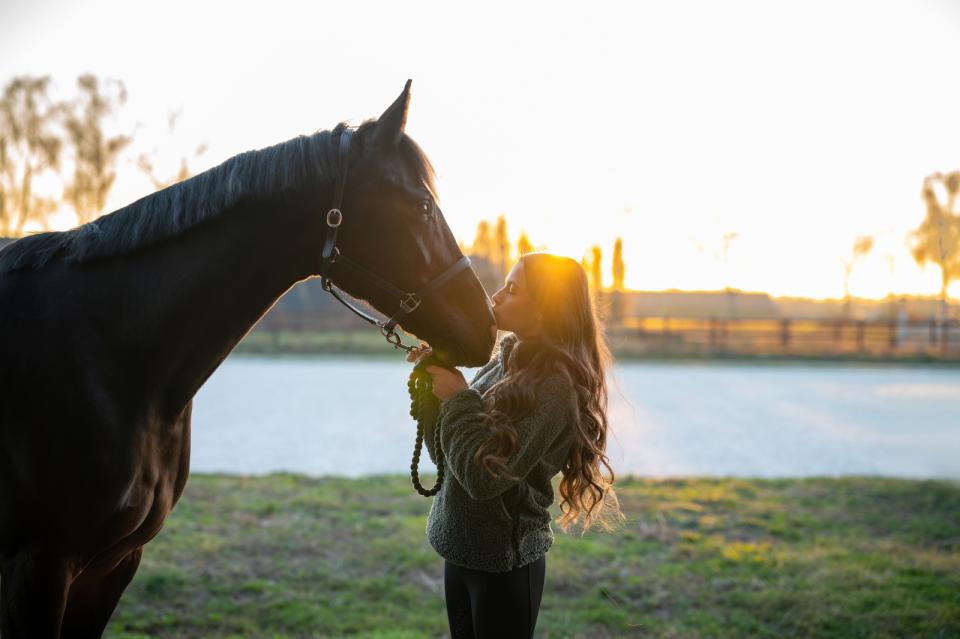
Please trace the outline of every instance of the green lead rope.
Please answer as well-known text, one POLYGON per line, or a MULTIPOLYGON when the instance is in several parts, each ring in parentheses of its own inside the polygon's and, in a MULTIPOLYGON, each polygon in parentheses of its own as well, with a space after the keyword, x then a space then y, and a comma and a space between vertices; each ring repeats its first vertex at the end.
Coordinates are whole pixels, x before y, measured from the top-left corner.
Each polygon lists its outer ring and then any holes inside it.
POLYGON ((408 389, 411 401, 410 415, 417 422, 417 431, 412 461, 410 468, 412 482, 417 492, 425 497, 432 497, 439 492, 444 476, 444 458, 441 446, 440 429, 438 424, 440 400, 432 393, 432 378, 425 369, 429 365, 443 365, 431 356, 417 363, 408 379, 408 389), (434 424, 434 449, 436 453, 437 477, 435 486, 429 490, 424 488, 420 481, 418 469, 426 424, 434 424))

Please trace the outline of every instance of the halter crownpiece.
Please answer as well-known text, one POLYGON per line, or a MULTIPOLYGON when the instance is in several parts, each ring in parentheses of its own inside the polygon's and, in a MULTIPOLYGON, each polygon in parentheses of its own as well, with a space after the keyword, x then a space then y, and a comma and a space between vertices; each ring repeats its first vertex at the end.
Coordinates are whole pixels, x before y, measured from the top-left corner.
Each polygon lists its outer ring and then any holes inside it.
POLYGON ((464 255, 418 291, 413 293, 400 289, 375 273, 342 255, 336 245, 338 232, 343 220, 342 203, 349 163, 349 148, 353 130, 344 128, 339 139, 337 176, 332 206, 326 214, 327 234, 322 250, 321 275, 322 287, 356 315, 378 328, 387 341, 396 348, 409 352, 420 348, 403 344, 395 329, 402 317, 415 311, 428 293, 432 292, 451 279, 461 271, 470 268, 470 259, 464 255), (380 320, 366 313, 341 295, 330 276, 330 268, 335 263, 349 269, 398 300, 399 308, 387 321, 380 320))

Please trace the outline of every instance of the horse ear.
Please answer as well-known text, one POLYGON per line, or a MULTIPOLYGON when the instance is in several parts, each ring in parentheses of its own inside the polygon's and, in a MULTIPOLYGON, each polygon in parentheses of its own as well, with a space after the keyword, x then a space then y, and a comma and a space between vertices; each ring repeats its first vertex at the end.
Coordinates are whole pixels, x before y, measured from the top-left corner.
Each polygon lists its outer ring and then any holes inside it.
POLYGON ((403 133, 406 121, 410 98, 410 89, 412 81, 408 79, 401 94, 384 112, 378 120, 376 138, 378 143, 384 146, 395 146, 399 141, 403 133))

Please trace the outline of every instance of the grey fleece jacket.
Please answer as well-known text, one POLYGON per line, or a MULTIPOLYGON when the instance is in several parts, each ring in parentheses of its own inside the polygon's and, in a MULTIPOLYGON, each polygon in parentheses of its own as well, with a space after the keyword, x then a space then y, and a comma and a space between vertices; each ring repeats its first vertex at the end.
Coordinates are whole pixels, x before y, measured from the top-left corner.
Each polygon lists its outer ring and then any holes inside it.
MULTIPOLYGON (((426 528, 429 541, 438 554, 456 565, 491 572, 509 571, 535 561, 548 551, 554 540, 549 509, 555 498, 551 480, 561 469, 573 440, 576 405, 567 383, 559 374, 541 381, 537 391, 538 401, 531 413, 517 422, 518 450, 506 466, 519 480, 495 479, 474 459, 474 453, 488 436, 481 419, 484 409, 482 398, 491 386, 503 376, 505 363, 518 340, 514 334, 503 337, 498 354, 477 373, 467 388, 441 402, 438 423, 446 469, 443 485, 433 501, 426 528)), ((429 456, 436 462, 433 426, 424 432, 429 456)))

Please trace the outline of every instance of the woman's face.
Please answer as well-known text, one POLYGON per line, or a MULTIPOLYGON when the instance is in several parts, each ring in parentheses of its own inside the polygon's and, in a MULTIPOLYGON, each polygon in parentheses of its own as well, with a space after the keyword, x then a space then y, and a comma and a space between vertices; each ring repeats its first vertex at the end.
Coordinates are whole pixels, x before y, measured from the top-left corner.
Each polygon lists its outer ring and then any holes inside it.
POLYGON ((515 333, 521 339, 527 339, 535 335, 540 329, 541 316, 528 290, 522 262, 517 262, 506 277, 504 286, 492 296, 494 314, 498 329, 515 333))

